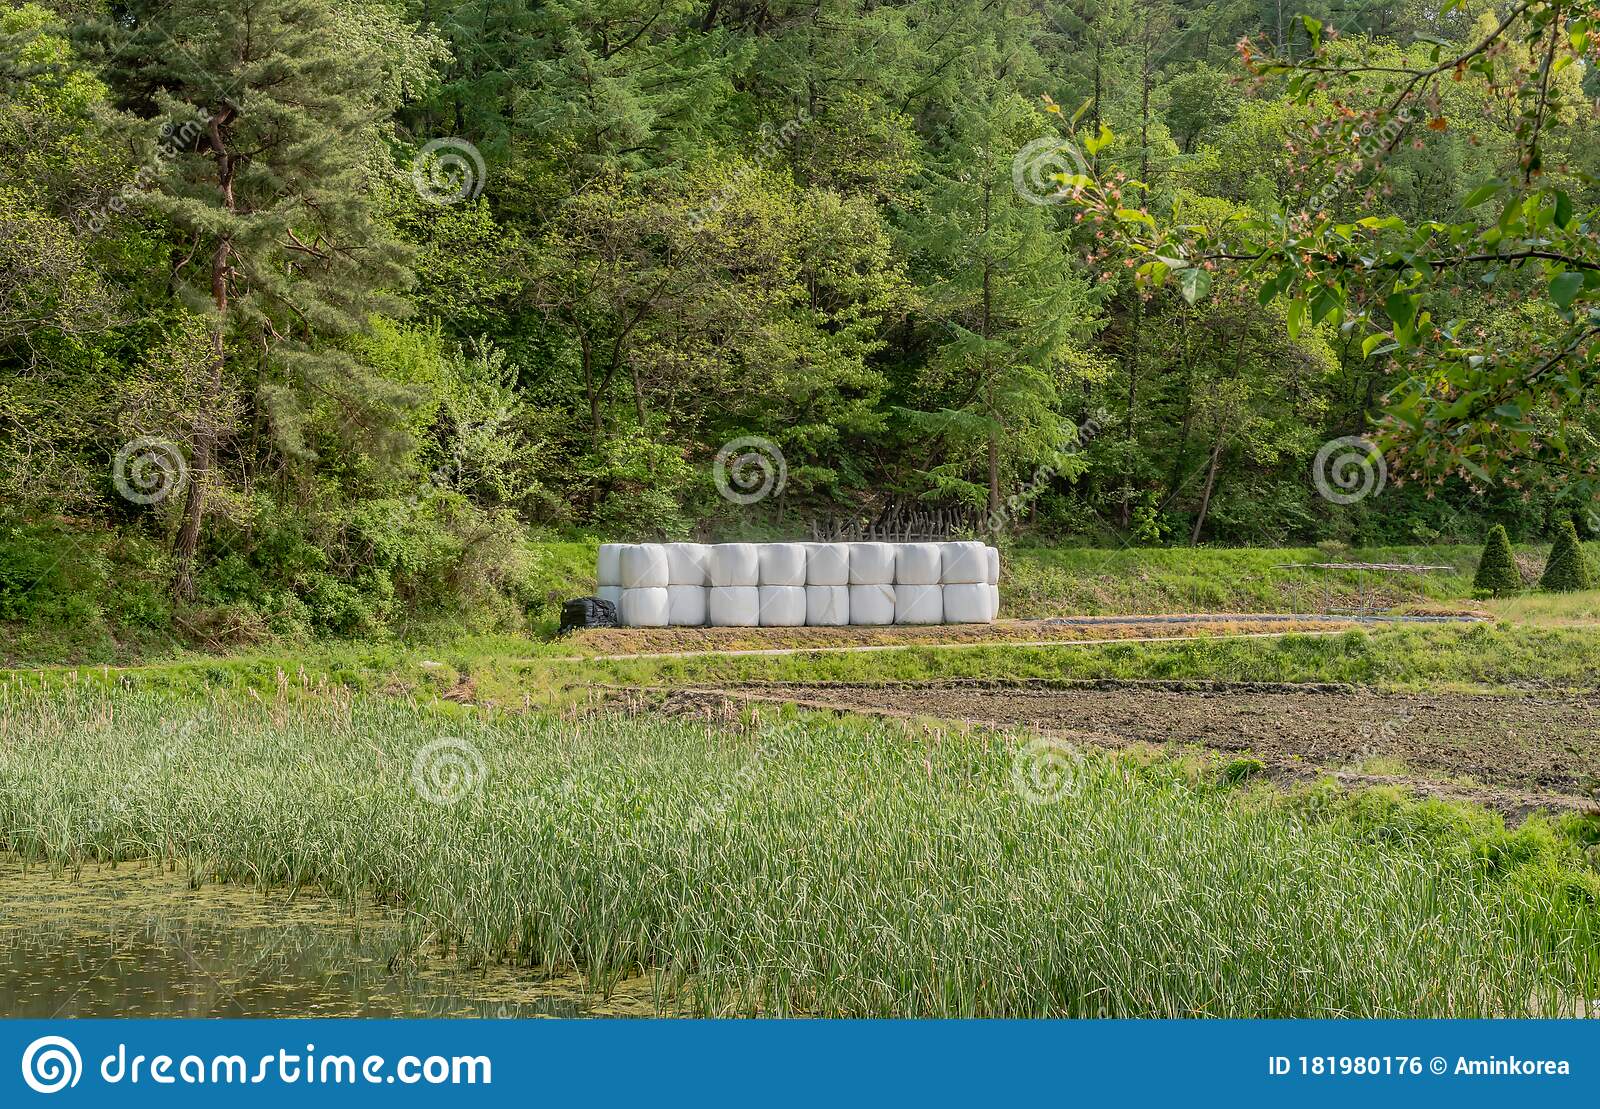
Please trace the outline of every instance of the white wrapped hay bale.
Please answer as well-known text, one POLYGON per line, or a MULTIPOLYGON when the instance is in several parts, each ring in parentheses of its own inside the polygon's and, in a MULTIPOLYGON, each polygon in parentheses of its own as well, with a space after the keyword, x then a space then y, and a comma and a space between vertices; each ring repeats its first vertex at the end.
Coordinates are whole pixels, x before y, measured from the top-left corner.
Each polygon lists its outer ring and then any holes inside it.
POLYGON ((759 625, 760 606, 759 589, 754 585, 739 586, 713 586, 707 590, 708 621, 712 626, 727 627, 754 627, 759 625))
POLYGON ((602 587, 621 587, 622 580, 621 557, 626 544, 607 543, 599 545, 597 561, 597 584, 602 587))
POLYGON ((849 584, 853 586, 864 585, 894 585, 896 560, 895 545, 886 543, 863 542, 849 544, 849 584))
POLYGON ((668 623, 672 626, 682 626, 695 627, 704 625, 707 621, 707 589, 699 585, 671 585, 667 587, 668 601, 668 623))
POLYGON ((665 588, 668 584, 668 566, 665 548, 660 544, 633 544, 625 547, 621 553, 621 584, 624 589, 665 588))
POLYGON ((622 589, 619 585, 603 585, 598 586, 594 595, 600 599, 608 601, 619 608, 619 618, 620 616, 620 604, 622 589))
POLYGON ((680 542, 665 544, 668 575, 668 586, 705 586, 707 582, 708 547, 702 544, 680 542))
POLYGON ((622 624, 631 627, 662 627, 668 624, 669 601, 667 586, 638 588, 624 588, 621 592, 619 611, 622 624))
POLYGON ((991 620, 997 619, 1000 607, 1000 594, 998 586, 992 584, 988 587, 990 594, 990 604, 991 620))
POLYGON ((807 586, 847 586, 850 582, 850 543, 814 543, 808 545, 808 560, 806 582, 807 586))
POLYGON ((802 587, 806 584, 807 564, 807 553, 805 545, 798 543, 764 543, 758 545, 759 584, 763 586, 802 587))
POLYGON ((896 545, 895 585, 931 586, 940 584, 942 565, 940 545, 935 543, 905 543, 896 545))
POLYGON ((990 546, 985 548, 987 563, 985 581, 992 586, 998 586, 1000 571, 1000 553, 997 548, 990 546))
POLYGON ((801 586, 777 586, 761 585, 759 589, 759 625, 765 627, 785 627, 802 626, 806 623, 807 603, 805 587, 801 586))
POLYGON ((941 543, 941 582, 946 585, 957 584, 986 584, 988 568, 987 548, 983 543, 975 541, 958 541, 941 543))
POLYGON ((849 586, 842 584, 810 585, 805 586, 806 604, 805 624, 809 626, 843 626, 849 624, 849 586))
POLYGON ((937 585, 902 584, 897 582, 895 589, 894 622, 898 624, 940 624, 944 618, 942 598, 943 587, 937 585))
POLYGON ((716 544, 710 547, 707 565, 709 584, 714 587, 753 587, 759 584, 759 559, 757 545, 745 543, 716 544))
POLYGON ((993 620, 991 587, 985 583, 959 583, 943 586, 943 622, 953 624, 988 624, 993 620))
POLYGON ((849 595, 849 615, 851 626, 875 626, 888 625, 894 623, 896 586, 890 584, 853 584, 848 587, 849 595))

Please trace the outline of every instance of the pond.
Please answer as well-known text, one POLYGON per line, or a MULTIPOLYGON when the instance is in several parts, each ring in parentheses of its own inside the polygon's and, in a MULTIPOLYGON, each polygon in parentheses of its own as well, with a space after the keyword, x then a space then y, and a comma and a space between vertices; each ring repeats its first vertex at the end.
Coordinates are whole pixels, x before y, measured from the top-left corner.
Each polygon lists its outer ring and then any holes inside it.
POLYGON ((69 1017, 163 1016, 182 1017, 417 1017, 652 1016, 656 1011, 650 979, 627 980, 607 999, 589 992, 580 976, 549 978, 510 966, 466 969, 447 959, 410 952, 397 919, 373 909, 362 916, 322 898, 214 885, 192 890, 184 876, 153 865, 86 866, 78 876, 55 876, 37 866, 24 870, 15 856, 0 855, 0 1017, 69 1017))

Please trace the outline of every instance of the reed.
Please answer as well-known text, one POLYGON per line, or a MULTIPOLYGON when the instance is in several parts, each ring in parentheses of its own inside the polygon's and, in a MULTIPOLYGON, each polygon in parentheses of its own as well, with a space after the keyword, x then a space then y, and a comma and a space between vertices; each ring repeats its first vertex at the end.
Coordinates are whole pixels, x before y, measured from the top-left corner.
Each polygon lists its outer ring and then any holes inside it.
POLYGON ((658 974, 667 1011, 858 1016, 1483 1016, 1571 1013, 1578 998, 1600 996, 1593 888, 1538 858, 1513 873, 1460 837, 1398 834, 1250 798, 1176 762, 1086 753, 1043 766, 1044 776, 1068 787, 1058 799, 1031 804, 1016 783, 1034 770, 1025 737, 786 714, 702 722, 537 713, 491 718, 394 699, 337 693, 182 700, 88 686, 46 692, 0 686, 0 846, 53 869, 99 860, 163 859, 195 880, 318 888, 338 898, 398 907, 421 943, 438 944, 470 960, 509 958, 547 970, 579 967, 598 991, 641 969, 658 974))

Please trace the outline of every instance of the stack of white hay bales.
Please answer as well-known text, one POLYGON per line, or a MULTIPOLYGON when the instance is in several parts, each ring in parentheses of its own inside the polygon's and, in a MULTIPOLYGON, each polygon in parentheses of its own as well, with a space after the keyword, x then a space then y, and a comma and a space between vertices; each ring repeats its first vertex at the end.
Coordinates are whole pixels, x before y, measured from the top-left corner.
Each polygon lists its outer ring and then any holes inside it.
POLYGON ((614 603, 625 626, 825 626, 993 622, 999 609, 999 551, 979 541, 934 543, 857 543, 601 544, 598 554, 598 596, 614 603))

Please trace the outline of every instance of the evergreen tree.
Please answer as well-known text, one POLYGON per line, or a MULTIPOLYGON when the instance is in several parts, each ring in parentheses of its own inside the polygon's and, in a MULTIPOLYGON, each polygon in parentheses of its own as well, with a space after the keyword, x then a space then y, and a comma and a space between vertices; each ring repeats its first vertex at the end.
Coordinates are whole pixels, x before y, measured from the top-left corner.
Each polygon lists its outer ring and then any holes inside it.
POLYGON ((277 430, 286 453, 305 454, 297 395, 301 390, 392 409, 399 397, 361 397, 361 377, 352 359, 329 342, 359 329, 370 312, 406 310, 391 292, 409 283, 405 250, 372 213, 379 122, 393 109, 394 83, 385 80, 384 51, 332 0, 177 0, 171 3, 133 5, 121 23, 128 37, 111 61, 113 78, 131 104, 164 121, 171 155, 160 189, 148 194, 148 205, 171 223, 178 246, 172 269, 173 286, 187 306, 206 320, 206 350, 190 388, 196 407, 187 445, 191 471, 175 543, 174 594, 183 599, 193 592, 195 560, 209 499, 219 489, 219 453, 241 407, 251 409, 253 422, 277 430))
POLYGON ((1592 572, 1572 521, 1567 518, 1559 531, 1539 584, 1541 590, 1549 592, 1570 592, 1587 590, 1593 587, 1592 572))
POLYGON ((1014 178, 1014 160, 1027 144, 1051 133, 1044 117, 1017 94, 1000 88, 960 109, 954 139, 928 174, 929 184, 911 235, 925 273, 924 321, 932 326, 929 355, 916 386, 921 404, 906 413, 923 436, 930 459, 920 468, 940 492, 985 506, 992 520, 1000 516, 1004 484, 1029 463, 1057 463, 1057 452, 1072 443, 1073 435, 1060 410, 1062 388, 1104 375, 1104 362, 1087 351, 1087 341, 1098 325, 1097 299, 1087 282, 1066 265, 1067 237, 1057 228, 1052 207, 1036 196, 1022 196, 1014 178))
POLYGON ((1522 582, 1505 527, 1496 524, 1489 532, 1474 580, 1474 594, 1481 596, 1501 596, 1521 590, 1522 582))

